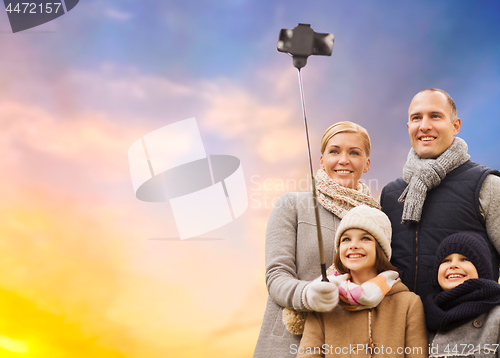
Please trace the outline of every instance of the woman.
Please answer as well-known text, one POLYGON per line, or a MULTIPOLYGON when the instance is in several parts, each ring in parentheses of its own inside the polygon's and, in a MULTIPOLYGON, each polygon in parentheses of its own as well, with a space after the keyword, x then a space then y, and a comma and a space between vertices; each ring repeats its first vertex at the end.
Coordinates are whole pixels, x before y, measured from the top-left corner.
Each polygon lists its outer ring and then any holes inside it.
MULTIPOLYGON (((331 306, 332 292, 321 292, 306 288, 312 280, 321 275, 312 194, 308 192, 284 193, 276 203, 268 223, 266 235, 266 282, 269 294, 266 310, 255 352, 253 358, 267 358, 294 357, 292 344, 298 347, 301 338, 287 331, 282 321, 282 311, 284 307, 306 312, 311 311, 304 304, 304 298, 310 307, 314 309, 320 307, 320 303, 327 300, 331 306), (315 298, 305 297, 305 293, 316 293, 315 298)), ((368 187, 359 181, 362 174, 368 172, 370 165, 370 138, 365 128, 351 122, 339 122, 326 129, 321 141, 321 169, 317 171, 316 181, 321 227, 323 238, 326 266, 331 266, 335 252, 334 239, 336 229, 345 213, 353 207, 363 204, 378 208, 378 204, 371 196, 368 187)))

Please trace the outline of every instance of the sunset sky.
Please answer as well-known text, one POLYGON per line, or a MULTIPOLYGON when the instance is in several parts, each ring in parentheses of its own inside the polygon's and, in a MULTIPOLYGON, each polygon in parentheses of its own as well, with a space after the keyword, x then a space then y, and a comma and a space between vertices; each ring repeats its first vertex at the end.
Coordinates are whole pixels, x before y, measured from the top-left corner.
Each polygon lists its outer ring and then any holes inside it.
POLYGON ((494 1, 445 0, 311 1, 261 0, 181 1, 83 0, 69 13, 39 27, 13 34, 6 13, 0 10, 0 174, 0 270, 0 357, 24 358, 157 358, 172 357, 235 358, 252 356, 266 304, 264 253, 266 223, 274 202, 284 191, 308 191, 308 166, 297 75, 290 57, 275 50, 280 29, 307 22, 316 31, 336 35, 332 57, 311 57, 302 72, 315 169, 319 166, 319 142, 324 129, 337 121, 350 120, 367 127, 372 139, 371 170, 363 176, 377 199, 383 186, 400 175, 410 146, 406 125, 408 104, 415 93, 430 86, 444 89, 455 99, 463 126, 459 135, 467 141, 472 160, 500 170, 500 2, 494 1), (249 206, 245 213, 230 224, 192 239, 181 241, 169 203, 147 203, 136 199, 129 170, 128 149, 137 140, 156 129, 195 116, 207 154, 228 154, 240 158, 246 182, 249 206))

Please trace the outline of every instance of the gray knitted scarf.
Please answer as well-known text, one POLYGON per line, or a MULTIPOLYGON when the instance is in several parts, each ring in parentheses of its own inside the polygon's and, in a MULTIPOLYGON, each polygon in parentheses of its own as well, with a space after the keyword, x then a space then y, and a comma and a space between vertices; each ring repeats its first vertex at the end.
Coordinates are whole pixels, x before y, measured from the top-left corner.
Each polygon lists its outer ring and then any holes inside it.
POLYGON ((411 148, 403 169, 403 180, 408 184, 398 200, 399 203, 404 204, 402 219, 402 225, 409 221, 420 222, 423 207, 427 192, 440 184, 447 174, 466 162, 470 157, 467 153, 468 148, 466 142, 459 137, 455 137, 453 143, 439 156, 435 159, 423 159, 411 148))

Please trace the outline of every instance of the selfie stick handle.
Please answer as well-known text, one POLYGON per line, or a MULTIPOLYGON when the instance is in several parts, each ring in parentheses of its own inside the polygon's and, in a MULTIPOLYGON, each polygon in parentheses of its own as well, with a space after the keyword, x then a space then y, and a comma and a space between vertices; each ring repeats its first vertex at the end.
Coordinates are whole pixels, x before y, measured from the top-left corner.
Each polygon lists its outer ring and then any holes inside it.
POLYGON ((311 155, 310 146, 306 116, 305 102, 302 82, 302 78, 300 68, 296 68, 298 69, 298 74, 302 107, 303 115, 306 137, 308 153, 309 161, 309 165, 312 182, 313 206, 314 206, 318 241, 320 258, 322 278, 322 281, 328 282, 329 281, 326 274, 326 267, 324 253, 322 234, 320 224, 319 211, 318 202, 316 194, 316 187, 315 180, 313 172, 311 155))

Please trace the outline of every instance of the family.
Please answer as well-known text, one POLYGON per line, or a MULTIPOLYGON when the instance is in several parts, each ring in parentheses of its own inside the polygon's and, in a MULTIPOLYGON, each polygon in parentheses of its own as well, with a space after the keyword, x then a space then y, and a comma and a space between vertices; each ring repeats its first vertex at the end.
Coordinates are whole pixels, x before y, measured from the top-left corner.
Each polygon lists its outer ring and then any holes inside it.
POLYGON ((313 196, 308 192, 285 193, 277 201, 269 220, 266 235, 266 282, 269 295, 263 322, 253 358, 315 357, 500 357, 500 287, 498 283, 500 259, 500 172, 471 161, 466 142, 457 136, 462 126, 455 103, 447 92, 432 87, 414 95, 409 107, 407 127, 412 147, 403 168, 403 176, 384 186, 379 202, 372 197, 369 189, 359 178, 370 169, 370 137, 364 128, 352 122, 339 122, 328 128, 321 139, 320 168, 315 177, 325 257, 328 268, 328 282, 321 280, 313 196))

